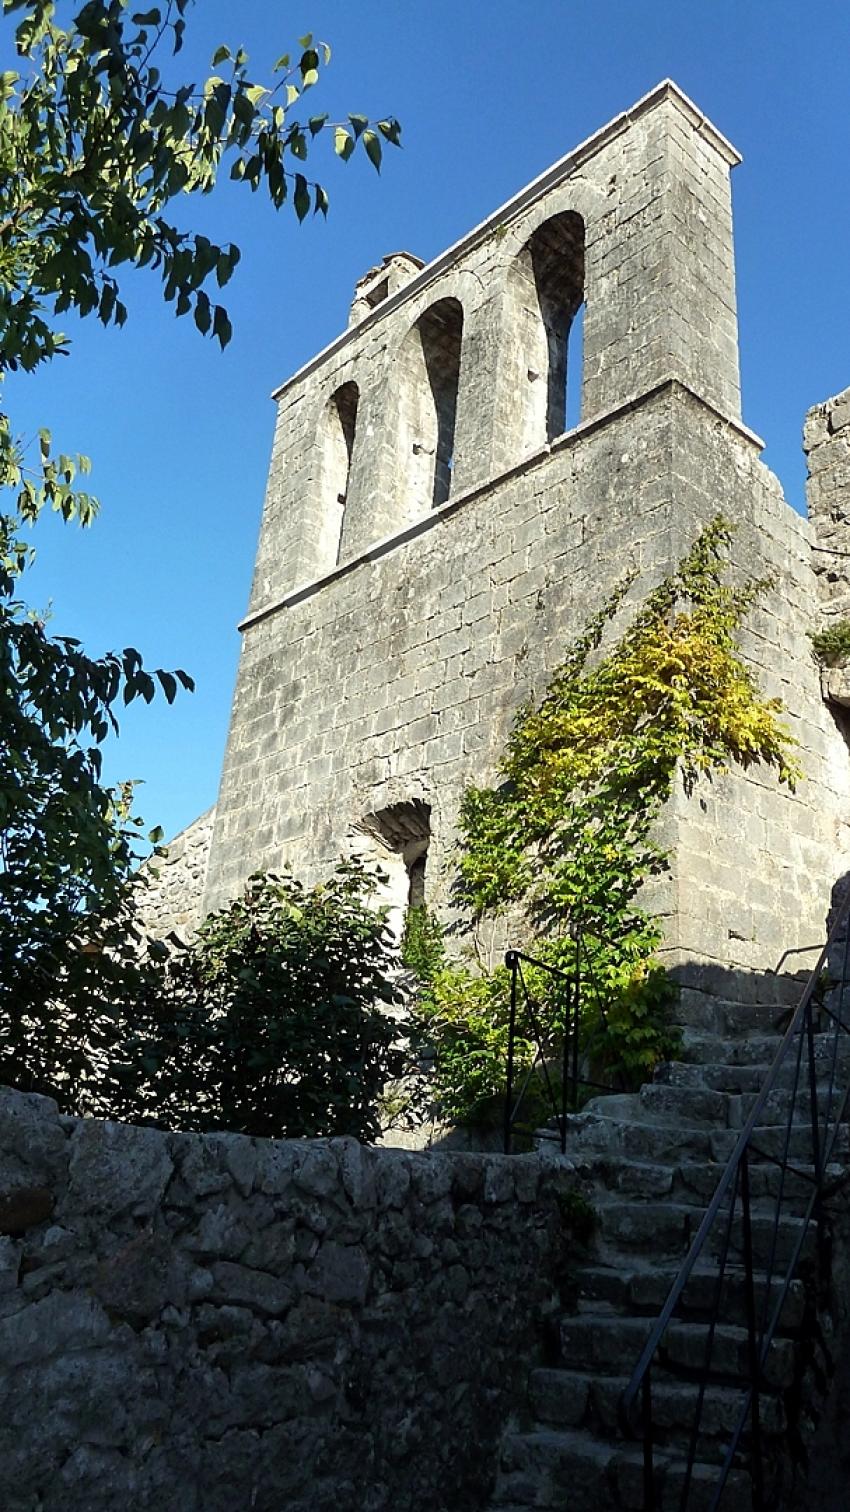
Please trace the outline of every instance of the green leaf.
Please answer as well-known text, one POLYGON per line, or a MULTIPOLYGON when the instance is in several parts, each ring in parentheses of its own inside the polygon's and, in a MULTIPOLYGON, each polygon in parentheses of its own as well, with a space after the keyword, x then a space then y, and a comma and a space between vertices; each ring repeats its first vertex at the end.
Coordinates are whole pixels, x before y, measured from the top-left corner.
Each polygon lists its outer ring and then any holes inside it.
POLYGON ((350 158, 354 150, 355 144, 354 139, 344 126, 337 125, 334 132, 334 149, 337 155, 346 161, 350 158))
POLYGON ((173 703, 177 692, 177 681, 174 675, 170 672, 159 669, 156 673, 156 676, 159 681, 168 704, 173 703))
POLYGON ((222 306, 216 306, 214 311, 213 328, 213 334, 219 341, 222 351, 232 339, 232 327, 226 311, 222 306))
POLYGON ((311 199, 307 181, 299 172, 295 177, 295 187, 293 199, 294 207, 299 221, 303 221, 310 209, 311 199))
POLYGON ((401 130, 400 123, 393 118, 377 122, 377 127, 385 139, 393 145, 400 146, 400 134, 401 130))
POLYGON ((358 139, 362 133, 368 126, 368 117, 363 115, 350 115, 348 117, 354 132, 355 139, 358 139))
POLYGON ((211 62, 211 67, 216 68, 223 62, 231 59, 232 55, 230 49, 225 45, 220 45, 213 54, 211 62))
POLYGON ((206 335, 210 329, 212 317, 209 297, 202 291, 197 291, 194 313, 195 325, 202 335, 206 335))
POLYGON ((329 119, 328 113, 310 117, 307 124, 310 132, 312 136, 316 136, 323 128, 329 119))
POLYGON ((382 148, 380 139, 376 132, 371 129, 367 129, 363 133, 362 141, 366 151, 367 156, 379 173, 380 171, 382 156, 382 148))

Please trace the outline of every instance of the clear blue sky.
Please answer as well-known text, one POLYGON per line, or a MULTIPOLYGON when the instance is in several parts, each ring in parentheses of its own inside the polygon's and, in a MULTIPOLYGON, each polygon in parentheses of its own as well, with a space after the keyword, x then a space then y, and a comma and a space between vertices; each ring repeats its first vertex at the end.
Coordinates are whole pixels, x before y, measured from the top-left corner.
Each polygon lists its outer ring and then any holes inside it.
POLYGON ((226 183, 220 196, 185 208, 185 225, 240 244, 244 258, 226 297, 236 334, 225 355, 162 304, 155 275, 134 278, 128 290, 130 322, 122 332, 104 332, 89 321, 76 332, 72 355, 36 377, 15 379, 5 397, 18 429, 49 425, 62 449, 89 452, 104 511, 92 531, 80 534, 52 521, 38 531, 40 557, 29 599, 53 605, 55 630, 80 636, 92 653, 135 644, 150 665, 183 666, 197 678, 197 694, 129 713, 107 759, 108 778, 141 778, 140 810, 172 834, 215 800, 238 653, 236 625, 246 606, 273 424, 270 390, 343 328, 355 280, 387 251, 406 248, 429 260, 567 150, 670 75, 745 155, 733 177, 745 420, 768 441, 766 456, 795 507, 803 509, 804 469, 799 437, 805 408, 850 384, 850 111, 850 7, 806 0, 436 0, 417 6, 386 0, 303 0, 282 7, 271 0, 199 0, 189 18, 188 77, 197 76, 216 42, 245 43, 258 72, 307 29, 334 45, 326 84, 311 94, 311 112, 395 114, 402 120, 404 151, 389 152, 381 179, 359 155, 346 166, 319 152, 310 167, 331 192, 330 218, 299 226, 288 208, 278 215, 246 190, 226 183))

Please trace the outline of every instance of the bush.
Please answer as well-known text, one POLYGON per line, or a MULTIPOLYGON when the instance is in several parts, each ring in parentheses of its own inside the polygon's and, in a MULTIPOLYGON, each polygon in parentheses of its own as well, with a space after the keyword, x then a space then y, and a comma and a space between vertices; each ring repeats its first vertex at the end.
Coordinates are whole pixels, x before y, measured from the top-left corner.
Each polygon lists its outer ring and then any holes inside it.
POLYGON ((0 1022, 0 1074, 12 1085, 56 1095, 63 1110, 195 1130, 227 1129, 267 1137, 314 1137, 347 1134, 367 1141, 379 1134, 378 1103, 385 1082, 402 1068, 398 1023, 386 1010, 400 1000, 395 980, 399 960, 383 914, 369 906, 376 879, 356 861, 341 865, 327 884, 308 890, 291 877, 253 877, 240 898, 205 921, 195 945, 175 956, 156 948, 151 957, 134 958, 128 944, 94 953, 76 951, 61 983, 52 985, 53 1011, 0 1022))

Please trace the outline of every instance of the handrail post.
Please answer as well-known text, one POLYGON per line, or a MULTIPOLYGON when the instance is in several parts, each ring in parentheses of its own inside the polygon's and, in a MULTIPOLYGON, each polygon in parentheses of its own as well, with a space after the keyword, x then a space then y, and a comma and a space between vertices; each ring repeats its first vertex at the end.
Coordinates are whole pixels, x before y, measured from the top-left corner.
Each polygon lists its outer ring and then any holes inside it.
POLYGON ((821 1285, 825 1284, 828 1278, 828 1254, 822 1202, 823 1176, 822 1158, 818 1120, 817 1084, 812 1003, 811 996, 806 1005, 804 1022, 807 1043, 813 1163, 816 1188, 816 1196, 814 1209, 817 1237, 819 1274, 821 1285))
POLYGON ((560 1135, 561 1153, 566 1154, 567 1132, 567 1115, 569 1104, 569 1088, 572 1045, 572 984, 568 982, 566 987, 564 1025, 564 1038, 562 1062, 561 1109, 560 1120, 560 1135))
POLYGON ((656 1507, 653 1442, 652 1435, 652 1408, 651 1363, 644 1373, 641 1390, 641 1423, 643 1442, 643 1512, 655 1512, 656 1507))
POLYGON ((580 1014, 581 1010, 581 952, 583 939, 582 930, 578 928, 575 935, 576 956, 575 961, 575 990, 573 1002, 572 1067, 572 1079, 571 1094, 573 1111, 577 1111, 578 1107, 579 1049, 580 1014))
POLYGON ((748 1363, 751 1383, 750 1409, 752 1436, 751 1457, 751 1473, 753 1488, 753 1512, 764 1512, 764 1471, 762 1453, 760 1411, 760 1355, 757 1336, 757 1311, 756 1307, 748 1150, 746 1146, 741 1157, 740 1170, 745 1278, 745 1299, 747 1322, 748 1363))
POLYGON ((517 974, 518 964, 516 952, 509 949, 505 956, 505 965, 511 972, 511 987, 507 1061, 504 1124, 504 1154, 510 1154, 512 1141, 513 1091, 517 998, 517 974))

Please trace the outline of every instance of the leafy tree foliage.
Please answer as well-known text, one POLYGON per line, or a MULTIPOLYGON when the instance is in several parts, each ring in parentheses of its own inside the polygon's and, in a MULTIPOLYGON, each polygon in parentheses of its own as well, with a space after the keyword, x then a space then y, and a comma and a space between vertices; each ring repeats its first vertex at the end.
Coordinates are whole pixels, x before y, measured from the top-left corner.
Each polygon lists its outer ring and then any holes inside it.
MULTIPOLYGON (((720 516, 703 531, 677 568, 649 595, 621 637, 606 647, 603 640, 633 580, 627 577, 571 648, 539 703, 518 710, 494 786, 468 788, 461 809, 460 889, 475 923, 511 911, 512 921, 524 917, 528 946, 534 954, 571 975, 576 971, 577 936, 581 937, 585 1051, 593 1066, 632 1086, 642 1081, 676 1044, 669 1025, 670 986, 655 956, 662 941, 661 923, 640 904, 644 882, 667 869, 668 857, 657 841, 656 822, 678 776, 690 792, 698 780, 733 765, 765 764, 791 787, 801 774, 791 737, 779 720, 780 702, 762 698, 737 649, 736 634, 750 608, 768 586, 764 580, 727 583, 725 553, 731 530, 720 516)), ((441 1052, 437 1078, 445 1106, 455 1116, 476 1117, 503 1086, 508 1015, 507 978, 501 971, 481 978, 457 966, 434 974, 419 1007, 441 1052)), ((558 1062, 564 1004, 541 973, 533 985, 548 1055, 558 1062)), ((531 1064, 531 1025, 520 1020, 520 1061, 531 1064)))
POLYGON ((65 1110, 194 1130, 226 1129, 270 1137, 353 1135, 364 1140, 377 1137, 379 1097, 388 1079, 400 1072, 404 1059, 398 1022, 387 1010, 400 1001, 397 982, 398 956, 383 913, 372 905, 377 878, 355 861, 341 865, 327 884, 308 890, 289 876, 253 878, 236 902, 208 918, 193 946, 174 953, 161 946, 144 955, 134 951, 131 932, 110 922, 97 944, 106 948, 66 951, 57 977, 41 994, 47 1012, 0 1016, 0 1077, 14 1085, 52 1094, 65 1110))
POLYGON ((117 726, 115 706, 140 697, 150 701, 158 684, 170 703, 179 684, 191 689, 192 681, 184 671, 148 673, 134 649, 92 660, 72 637, 49 637, 43 621, 18 598, 18 582, 30 555, 26 542, 15 535, 15 517, 0 517, 0 1024, 7 1015, 47 1012, 69 943, 80 933, 82 918, 95 912, 116 916, 124 910, 127 885, 143 839, 142 821, 132 814, 132 784, 111 791, 101 783, 101 742, 117 726))
MULTIPOLYGON (((190 0, 164 0, 161 5, 132 12, 124 0, 86 0, 68 22, 53 0, 2 0, 4 23, 14 30, 17 65, 0 73, 0 384, 10 371, 29 372, 70 348, 60 322, 67 310, 120 327, 128 317, 118 281, 122 267, 152 268, 177 315, 191 315, 199 331, 226 346, 232 330, 219 294, 240 260, 238 248, 180 228, 172 211, 190 195, 210 193, 222 171, 254 190, 263 188, 277 208, 289 200, 299 218, 328 208, 327 191, 305 177, 305 162, 313 140, 325 133, 343 161, 359 146, 377 169, 384 143, 398 143, 398 122, 353 115, 343 124, 300 109, 330 59, 329 48, 307 36, 274 63, 267 84, 258 80, 243 49, 217 48, 208 78, 198 87, 178 74, 190 0)), ((55 453, 47 430, 28 442, 17 436, 0 402, 0 483, 8 501, 0 518, 0 1015, 30 1012, 45 1044, 53 1042, 57 1021, 51 999, 57 978, 81 973, 78 938, 81 917, 121 913, 140 834, 129 788, 110 792, 101 783, 101 743, 117 727, 116 710, 138 696, 149 702, 158 687, 168 701, 192 682, 183 671, 148 673, 133 648, 94 660, 72 638, 52 637, 21 596, 21 578, 33 556, 28 532, 45 508, 88 526, 98 506, 78 482, 89 470, 88 458, 55 453)), ((92 1002, 97 971, 113 976, 122 955, 113 938, 110 950, 92 954, 84 972, 92 1002)))
MULTIPOLYGON (((174 1125, 186 1128, 226 1128, 262 1136, 312 1137, 348 1134, 366 1140, 378 1137, 378 1099, 386 1081, 402 1067, 398 1024, 386 1010, 400 1001, 394 978, 399 959, 383 912, 374 907, 375 878, 356 861, 341 864, 328 882, 309 891, 289 876, 252 879, 242 897, 205 922, 197 945, 183 960, 176 976, 178 1012, 164 1054, 134 1028, 129 1048, 142 1051, 145 1064, 162 1061, 149 1083, 151 1095, 174 1108, 174 1125)), ((135 1091, 124 1115, 134 1114, 135 1091)))
MULTIPOLYGON (((0 73, 0 341, 4 368, 30 369, 68 347, 53 318, 69 308, 120 325, 127 319, 114 270, 124 264, 156 268, 178 315, 191 313, 199 330, 227 343, 231 326, 214 290, 229 281, 240 255, 235 245, 215 246, 205 236, 181 231, 168 215, 173 202, 189 193, 210 193, 225 161, 232 176, 255 190, 264 185, 276 207, 290 199, 298 217, 328 208, 327 192, 302 172, 312 140, 329 126, 326 114, 297 118, 293 114, 330 60, 330 49, 307 36, 274 63, 270 84, 255 81, 245 51, 219 46, 212 59, 213 70, 201 87, 163 74, 162 51, 181 52, 190 0, 165 0, 157 8, 129 13, 127 0, 86 0, 69 26, 59 25, 54 0, 3 0, 4 14, 20 13, 15 38, 21 68, 0 73)), ((335 152, 348 159, 358 141, 379 168, 383 141, 398 143, 399 123, 356 115, 332 127, 335 152)))

